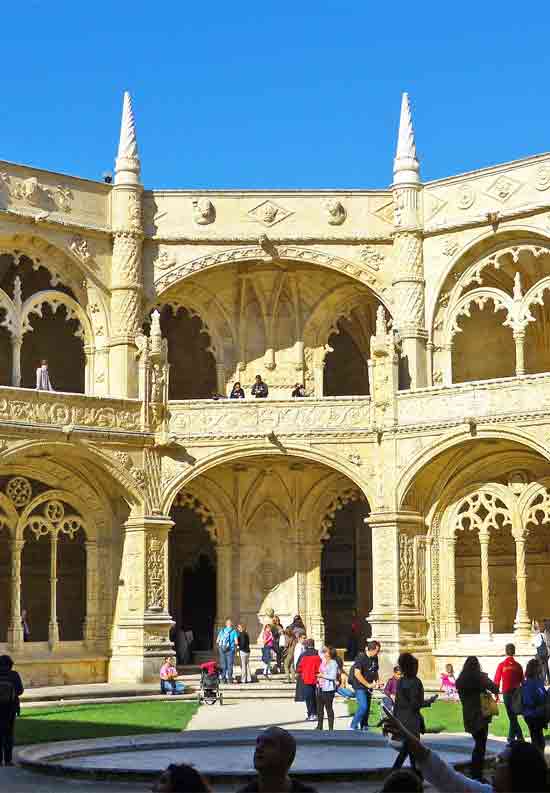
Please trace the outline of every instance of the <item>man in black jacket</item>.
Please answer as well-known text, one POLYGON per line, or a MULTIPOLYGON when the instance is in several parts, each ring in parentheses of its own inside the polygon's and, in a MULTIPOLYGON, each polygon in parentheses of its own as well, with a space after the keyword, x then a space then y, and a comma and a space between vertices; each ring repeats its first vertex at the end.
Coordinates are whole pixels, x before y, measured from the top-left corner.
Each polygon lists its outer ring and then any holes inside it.
MULTIPOLYGON (((365 648, 365 653, 360 653, 355 660, 353 665, 354 671, 353 686, 355 690, 364 692, 361 697, 366 700, 366 708, 363 713, 359 723, 359 729, 367 731, 372 697, 372 690, 377 687, 379 676, 379 662, 378 657, 381 645, 378 641, 373 640, 368 642, 365 648)), ((358 696, 358 703, 361 698, 358 696)))
POLYGON ((255 378, 255 382, 252 387, 251 392, 252 396, 256 398, 267 398, 268 394, 268 387, 266 383, 262 380, 261 375, 257 374, 255 378))
POLYGON ((13 751, 15 719, 20 710, 19 699, 24 690, 20 675, 13 670, 13 662, 10 656, 2 655, 0 659, 0 765, 9 766, 13 765, 12 759, 13 751))

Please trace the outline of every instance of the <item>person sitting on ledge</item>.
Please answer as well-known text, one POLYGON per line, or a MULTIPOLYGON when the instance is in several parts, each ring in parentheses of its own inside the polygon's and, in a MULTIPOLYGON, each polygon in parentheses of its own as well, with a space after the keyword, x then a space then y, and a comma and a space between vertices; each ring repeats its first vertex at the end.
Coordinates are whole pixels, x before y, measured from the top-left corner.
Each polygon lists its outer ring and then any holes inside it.
POLYGON ((266 383, 262 379, 261 375, 257 374, 255 378, 255 382, 252 387, 251 392, 252 396, 259 398, 267 398, 268 394, 268 387, 266 383))
POLYGON ((316 793, 316 789, 288 776, 288 772, 295 758, 296 752, 296 741, 290 733, 279 727, 271 727, 258 734, 256 741, 256 748, 254 754, 254 766, 257 772, 257 777, 243 787, 239 789, 238 793, 275 793, 299 791, 312 793, 316 793))
POLYGON ((244 391, 241 386, 240 382, 236 381, 233 386, 230 395, 230 399, 244 399, 245 395, 244 391))
POLYGON ((174 696, 177 692, 176 685, 176 680, 178 672, 174 662, 175 659, 171 657, 166 657, 164 663, 161 667, 160 672, 160 685, 161 693, 164 694, 170 693, 174 696), (167 690, 171 687, 171 691, 167 690))
POLYGON ((159 778, 152 788, 153 793, 210 793, 211 789, 205 780, 201 775, 192 765, 182 764, 170 764, 159 778))

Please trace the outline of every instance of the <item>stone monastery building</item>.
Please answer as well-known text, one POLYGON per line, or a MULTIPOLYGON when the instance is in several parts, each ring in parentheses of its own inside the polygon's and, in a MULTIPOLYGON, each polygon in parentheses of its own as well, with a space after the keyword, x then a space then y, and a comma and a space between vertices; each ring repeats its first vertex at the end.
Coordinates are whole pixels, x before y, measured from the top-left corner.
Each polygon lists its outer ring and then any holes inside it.
POLYGON ((523 655, 532 653, 532 620, 550 616, 550 409, 550 153, 425 183, 421 182, 408 97, 404 94, 391 189, 345 191, 143 190, 132 102, 125 94, 114 184, 85 180, 4 162, 0 169, 0 648, 11 653, 29 683, 151 680, 170 647, 170 628, 193 630, 198 649, 209 650, 216 626, 228 615, 246 622, 253 637, 272 607, 286 625, 299 612, 312 636, 345 647, 354 612, 365 620, 365 634, 380 638, 387 666, 403 647, 418 653, 423 676, 433 680, 444 664, 477 652, 490 670, 512 636, 523 655), (54 392, 35 390, 36 367, 47 357, 54 392), (257 373, 269 384, 269 398, 255 400, 249 392, 257 373), (246 390, 245 400, 211 399, 214 393, 228 394, 235 380, 246 390), (23 641, 21 609, 27 610, 31 641, 23 641), (306 398, 290 398, 295 383, 305 384, 306 398))

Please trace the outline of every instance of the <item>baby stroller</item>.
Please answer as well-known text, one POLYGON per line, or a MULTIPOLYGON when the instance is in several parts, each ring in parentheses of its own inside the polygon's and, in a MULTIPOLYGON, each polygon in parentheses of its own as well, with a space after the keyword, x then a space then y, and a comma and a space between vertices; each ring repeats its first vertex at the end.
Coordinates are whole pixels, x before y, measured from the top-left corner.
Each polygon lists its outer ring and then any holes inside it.
POLYGON ((201 672, 200 685, 198 696, 199 703, 213 705, 218 701, 221 707, 223 703, 223 695, 220 689, 218 665, 213 661, 200 665, 201 672))

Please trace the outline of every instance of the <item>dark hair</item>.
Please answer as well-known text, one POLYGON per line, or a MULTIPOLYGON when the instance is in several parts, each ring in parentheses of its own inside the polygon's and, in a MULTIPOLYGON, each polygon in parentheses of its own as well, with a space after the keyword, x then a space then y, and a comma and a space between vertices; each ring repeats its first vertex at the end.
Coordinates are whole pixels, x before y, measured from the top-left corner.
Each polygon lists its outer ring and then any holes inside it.
POLYGON ((308 648, 313 648, 315 647, 315 643, 314 640, 315 639, 309 638, 305 640, 305 646, 308 648))
POLYGON ((418 659, 410 653, 402 653, 398 659, 398 665, 404 677, 409 678, 417 677, 418 669, 418 659))
POLYGON ((525 678, 536 678, 541 677, 542 668, 540 663, 537 658, 533 658, 528 661, 526 666, 525 673, 525 678))
POLYGON ((367 650, 372 651, 378 648, 379 649, 381 645, 380 644, 377 640, 372 640, 367 642, 367 650))
POLYGON ((180 764, 170 764, 164 773, 168 773, 170 777, 170 781, 172 789, 176 793, 208 793, 211 789, 198 771, 193 766, 184 763, 180 764))
POLYGON ((539 749, 532 744, 519 741, 513 743, 507 752, 508 758, 508 764, 511 780, 511 790, 523 793, 537 793, 548 790, 547 779, 547 767, 543 756, 539 749))
POLYGON ((423 790, 423 784, 418 774, 411 769, 401 769, 391 773, 385 780, 381 793, 421 793, 423 790))
POLYGON ((396 673, 401 671, 400 667, 401 666, 397 665, 393 667, 393 672, 396 673))
POLYGON ((13 666, 13 662, 12 658, 8 655, 1 655, 0 658, 0 669, 6 670, 9 671, 11 670, 13 666))
POLYGON ((515 654, 515 645, 512 643, 507 643, 505 646, 505 652, 507 656, 514 656, 515 654))
POLYGON ((469 656, 465 660, 461 674, 474 672, 479 673, 481 672, 481 668, 479 660, 476 656, 469 656))

